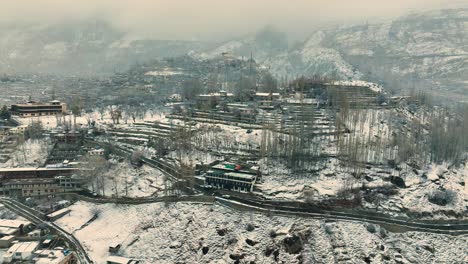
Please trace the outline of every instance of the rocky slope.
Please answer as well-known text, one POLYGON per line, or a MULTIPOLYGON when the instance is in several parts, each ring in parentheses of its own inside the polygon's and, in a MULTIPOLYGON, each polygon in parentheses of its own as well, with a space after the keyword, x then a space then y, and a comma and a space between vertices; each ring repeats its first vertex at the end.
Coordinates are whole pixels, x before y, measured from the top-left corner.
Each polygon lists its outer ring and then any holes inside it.
POLYGON ((104 263, 108 255, 108 246, 113 243, 123 244, 119 254, 141 260, 141 263, 466 263, 468 256, 464 248, 468 239, 463 236, 455 237, 416 232, 396 233, 387 232, 383 227, 354 222, 337 222, 293 217, 271 216, 231 210, 219 205, 206 205, 186 203, 168 204, 154 204, 131 206, 106 204, 100 205, 79 202, 70 207, 71 213, 58 220, 57 224, 73 234, 80 240, 92 259, 98 263, 104 263), (97 213, 98 217, 87 225, 84 224, 97 213))

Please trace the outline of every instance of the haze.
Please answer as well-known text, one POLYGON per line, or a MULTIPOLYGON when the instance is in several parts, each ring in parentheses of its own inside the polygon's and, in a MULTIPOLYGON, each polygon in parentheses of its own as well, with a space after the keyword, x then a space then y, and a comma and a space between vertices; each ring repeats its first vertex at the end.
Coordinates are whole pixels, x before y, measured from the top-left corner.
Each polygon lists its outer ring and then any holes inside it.
POLYGON ((398 16, 416 9, 421 10, 466 6, 465 1, 455 0, 402 0, 386 1, 364 0, 343 1, 337 0, 296 0, 292 1, 268 0, 238 0, 234 1, 204 0, 191 1, 173 0, 82 0, 78 1, 64 0, 2 0, 3 4, 0 10, 0 23, 5 24, 33 23, 35 24, 64 22, 87 19, 102 19, 127 32, 162 39, 189 39, 236 35, 250 33, 266 25, 272 25, 291 33, 298 33, 305 32, 312 27, 333 23, 374 21, 398 16))

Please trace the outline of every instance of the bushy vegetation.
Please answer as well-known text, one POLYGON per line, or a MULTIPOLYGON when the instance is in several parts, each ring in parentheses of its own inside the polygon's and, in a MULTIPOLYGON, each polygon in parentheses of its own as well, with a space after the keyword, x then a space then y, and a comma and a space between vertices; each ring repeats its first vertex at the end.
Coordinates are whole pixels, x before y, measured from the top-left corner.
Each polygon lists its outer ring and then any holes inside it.
POLYGON ((429 202, 430 202, 437 205, 444 206, 448 205, 453 203, 456 196, 456 194, 454 191, 447 189, 443 190, 437 190, 430 193, 428 197, 429 202))
POLYGON ((3 106, 0 110, 0 119, 5 119, 7 120, 11 118, 11 114, 6 106, 3 106))

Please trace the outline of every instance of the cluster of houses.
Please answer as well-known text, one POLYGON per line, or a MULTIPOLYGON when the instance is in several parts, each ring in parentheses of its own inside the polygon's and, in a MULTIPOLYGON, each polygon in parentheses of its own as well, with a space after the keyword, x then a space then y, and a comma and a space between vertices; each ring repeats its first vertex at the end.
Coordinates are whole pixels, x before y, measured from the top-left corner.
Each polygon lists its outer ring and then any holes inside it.
POLYGON ((60 247, 55 247, 55 239, 45 230, 37 229, 31 222, 24 220, 20 220, 0 219, 0 259, 1 263, 32 263, 41 264, 45 263, 52 264, 67 264, 76 263, 76 258, 74 252, 60 247))
MULTIPOLYGON (((351 106, 358 105, 374 105, 377 103, 376 98, 381 91, 375 88, 372 83, 324 82, 319 82, 312 80, 304 80, 301 88, 291 87, 283 89, 282 93, 276 92, 253 92, 249 96, 249 102, 236 102, 237 98, 233 93, 222 90, 218 92, 203 94, 198 95, 193 102, 197 108, 209 107, 210 109, 217 108, 224 111, 239 111, 249 113, 254 109, 272 110, 277 108, 289 100, 294 99, 301 98, 301 102, 314 99, 320 105, 333 105, 338 106, 345 98, 351 106)), ((182 104, 182 97, 178 94, 173 94, 168 98, 170 102, 182 104)))

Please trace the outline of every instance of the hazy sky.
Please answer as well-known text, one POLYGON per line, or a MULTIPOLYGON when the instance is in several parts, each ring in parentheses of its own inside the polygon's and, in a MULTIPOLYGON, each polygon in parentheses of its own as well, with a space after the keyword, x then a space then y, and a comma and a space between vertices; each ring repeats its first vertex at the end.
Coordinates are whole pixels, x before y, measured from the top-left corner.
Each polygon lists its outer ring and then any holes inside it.
POLYGON ((122 29, 141 34, 149 34, 158 38, 192 38, 220 34, 227 36, 229 32, 235 35, 252 32, 267 24, 274 25, 283 30, 297 33, 324 24, 340 22, 362 22, 368 20, 372 21, 382 18, 388 18, 404 14, 412 10, 428 9, 467 6, 467 0, 57 0, 56 0, 0 0, 0 23, 40 22, 59 22, 69 20, 93 19, 97 17, 110 22, 122 29))

